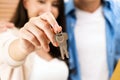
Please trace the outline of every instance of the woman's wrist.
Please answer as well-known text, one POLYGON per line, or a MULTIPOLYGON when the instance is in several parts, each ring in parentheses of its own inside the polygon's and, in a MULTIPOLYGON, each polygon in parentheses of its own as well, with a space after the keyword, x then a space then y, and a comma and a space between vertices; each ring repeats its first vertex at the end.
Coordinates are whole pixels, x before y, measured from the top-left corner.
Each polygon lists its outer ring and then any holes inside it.
POLYGON ((24 47, 22 43, 21 43, 19 39, 16 39, 18 40, 15 40, 10 44, 9 49, 9 56, 13 59, 17 61, 21 61, 25 59, 27 56, 32 50, 30 48, 28 49, 24 47))

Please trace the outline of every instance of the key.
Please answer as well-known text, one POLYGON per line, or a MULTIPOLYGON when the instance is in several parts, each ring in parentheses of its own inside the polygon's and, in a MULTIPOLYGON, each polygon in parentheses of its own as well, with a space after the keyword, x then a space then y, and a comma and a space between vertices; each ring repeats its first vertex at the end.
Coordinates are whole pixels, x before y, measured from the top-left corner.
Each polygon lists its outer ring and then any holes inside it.
POLYGON ((65 55, 67 59, 68 57, 69 59, 67 48, 67 40, 68 38, 67 33, 63 32, 59 32, 61 33, 57 33, 55 36, 55 40, 57 41, 60 48, 61 56, 62 59, 65 59, 65 55))

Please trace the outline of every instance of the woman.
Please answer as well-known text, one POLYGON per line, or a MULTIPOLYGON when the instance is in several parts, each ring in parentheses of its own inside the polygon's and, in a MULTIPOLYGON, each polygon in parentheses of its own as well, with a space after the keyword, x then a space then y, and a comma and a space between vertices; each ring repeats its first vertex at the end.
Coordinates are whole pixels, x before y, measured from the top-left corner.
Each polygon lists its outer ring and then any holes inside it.
POLYGON ((62 31, 65 31, 65 22, 63 0, 20 0, 15 14, 11 21, 12 22, 15 24, 16 28, 11 30, 12 29, 10 29, 5 32, 0 34, 0 46, 1 48, 0 53, 1 61, 2 61, 0 65, 0 74, 1 80, 67 80, 68 74, 68 68, 65 62, 68 62, 66 61, 62 61, 60 57, 60 52, 58 46, 58 44, 54 39, 55 34, 62 31), (3 74, 4 72, 4 76, 3 74))

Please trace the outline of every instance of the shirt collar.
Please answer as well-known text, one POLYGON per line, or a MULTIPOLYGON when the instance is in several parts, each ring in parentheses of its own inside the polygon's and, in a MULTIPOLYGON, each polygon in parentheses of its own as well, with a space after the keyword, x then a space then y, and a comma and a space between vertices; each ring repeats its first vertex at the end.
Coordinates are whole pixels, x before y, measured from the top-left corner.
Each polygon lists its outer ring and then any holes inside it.
MULTIPOLYGON (((66 15, 71 13, 72 12, 76 11, 75 10, 74 0, 68 0, 70 1, 65 2, 65 13, 66 15)), ((104 6, 105 6, 111 9, 112 7, 112 0, 103 0, 104 6)))
POLYGON ((75 10, 74 0, 69 0, 69 1, 65 3, 65 13, 66 15, 75 10))
POLYGON ((104 6, 105 6, 110 9, 114 8, 113 7, 113 0, 103 0, 103 2, 104 6))

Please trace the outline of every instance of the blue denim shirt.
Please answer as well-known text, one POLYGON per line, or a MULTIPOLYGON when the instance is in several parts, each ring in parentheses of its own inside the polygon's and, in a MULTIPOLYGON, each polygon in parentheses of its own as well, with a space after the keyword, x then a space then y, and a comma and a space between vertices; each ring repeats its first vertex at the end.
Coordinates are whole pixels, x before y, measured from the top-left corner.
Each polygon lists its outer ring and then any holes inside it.
MULTIPOLYGON (((103 12, 106 23, 106 42, 107 52, 106 50, 107 56, 107 60, 109 72, 109 78, 110 78, 114 70, 114 68, 118 59, 120 58, 120 2, 118 2, 114 0, 103 0, 103 12)), ((69 57, 70 73, 69 80, 81 80, 80 73, 81 75, 80 70, 80 66, 78 62, 78 55, 77 53, 75 40, 74 35, 74 28, 76 23, 75 8, 73 0, 69 0, 69 1, 65 3, 65 10, 66 18, 67 28, 68 38, 69 36, 68 43, 69 44, 68 48, 70 59, 69 57)))

